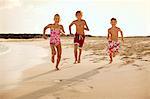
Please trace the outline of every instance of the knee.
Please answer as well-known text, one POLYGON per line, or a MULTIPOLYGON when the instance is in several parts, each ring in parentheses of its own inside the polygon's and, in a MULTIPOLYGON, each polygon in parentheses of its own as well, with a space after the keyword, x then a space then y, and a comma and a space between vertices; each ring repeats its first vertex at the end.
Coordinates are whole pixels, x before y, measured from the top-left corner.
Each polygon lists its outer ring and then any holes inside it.
POLYGON ((77 51, 78 49, 77 45, 75 48, 74 46, 74 51, 77 51))
POLYGON ((52 52, 52 55, 56 55, 56 52, 52 52))
POLYGON ((79 45, 77 44, 75 44, 74 47, 74 49, 77 49, 79 45))

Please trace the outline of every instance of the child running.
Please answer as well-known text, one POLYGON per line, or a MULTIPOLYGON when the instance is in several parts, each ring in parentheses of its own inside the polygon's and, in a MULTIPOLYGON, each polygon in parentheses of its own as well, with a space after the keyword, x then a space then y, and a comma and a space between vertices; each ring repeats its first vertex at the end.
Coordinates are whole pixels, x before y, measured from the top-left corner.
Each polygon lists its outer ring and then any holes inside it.
POLYGON ((53 64, 55 61, 55 56, 57 52, 57 57, 56 70, 59 70, 58 66, 60 62, 61 58, 62 51, 60 37, 60 33, 64 34, 65 36, 64 32, 65 33, 63 26, 59 24, 60 20, 60 18, 59 14, 55 14, 54 19, 54 23, 53 24, 49 24, 44 28, 43 33, 43 38, 46 39, 47 39, 47 36, 45 34, 46 31, 49 27, 51 31, 50 34, 50 45, 52 53, 51 60, 53 64))
POLYGON ((118 34, 120 31, 121 35, 121 39, 124 44, 123 35, 123 33, 121 29, 120 28, 116 26, 117 22, 116 18, 112 18, 110 24, 111 22, 112 27, 108 29, 108 38, 107 36, 108 42, 108 46, 110 59, 110 63, 112 63, 113 59, 112 57, 115 57, 117 54, 120 47, 120 42, 118 40, 118 34))
POLYGON ((69 26, 70 35, 71 33, 72 35, 71 29, 72 25, 75 25, 76 27, 76 31, 74 39, 74 52, 75 60, 74 64, 79 63, 80 63, 80 59, 82 51, 82 48, 84 43, 85 35, 84 30, 90 31, 89 30, 89 29, 85 20, 82 19, 82 12, 81 11, 77 11, 75 15, 76 15, 77 19, 78 20, 74 20, 69 26), (79 48, 79 57, 78 54, 78 46, 79 48))

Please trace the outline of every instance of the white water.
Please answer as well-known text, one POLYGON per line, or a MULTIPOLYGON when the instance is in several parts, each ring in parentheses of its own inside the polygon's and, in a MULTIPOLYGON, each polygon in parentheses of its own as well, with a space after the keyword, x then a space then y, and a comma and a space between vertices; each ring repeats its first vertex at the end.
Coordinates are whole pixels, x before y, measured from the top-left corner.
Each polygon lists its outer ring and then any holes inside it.
POLYGON ((7 53, 11 50, 10 49, 9 47, 2 44, 0 44, 0 55, 2 55, 7 53))
POLYGON ((0 56, 0 90, 10 88, 15 86, 17 82, 19 82, 21 79, 22 71, 23 71, 43 62, 45 61, 41 59, 47 56, 48 50, 44 49, 44 48, 29 44, 30 43, 2 43, 4 44, 0 44, 1 47, 0 52, 1 53, 0 56), (5 48, 4 46, 5 44, 5 48), (9 50, 10 49, 12 50, 9 50))

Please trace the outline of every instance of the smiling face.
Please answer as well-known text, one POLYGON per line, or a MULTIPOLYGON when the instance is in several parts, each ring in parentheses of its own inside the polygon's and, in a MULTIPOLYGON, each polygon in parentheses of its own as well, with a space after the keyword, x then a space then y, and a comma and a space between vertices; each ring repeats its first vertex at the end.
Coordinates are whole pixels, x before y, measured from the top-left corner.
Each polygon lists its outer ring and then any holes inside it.
POLYGON ((60 21, 60 17, 57 13, 54 17, 54 21, 55 23, 59 23, 60 21))

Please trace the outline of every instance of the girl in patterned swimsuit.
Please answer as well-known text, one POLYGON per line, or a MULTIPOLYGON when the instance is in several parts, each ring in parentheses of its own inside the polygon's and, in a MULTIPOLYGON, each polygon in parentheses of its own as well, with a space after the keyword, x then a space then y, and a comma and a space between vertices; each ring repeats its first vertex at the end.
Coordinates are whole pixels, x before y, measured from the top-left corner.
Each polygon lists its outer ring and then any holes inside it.
POLYGON ((60 20, 60 18, 59 14, 55 14, 54 19, 54 24, 50 24, 45 27, 43 31, 43 38, 46 39, 47 39, 47 36, 45 34, 46 31, 49 27, 51 31, 50 34, 50 45, 52 53, 51 60, 53 64, 55 61, 55 56, 57 52, 57 59, 56 66, 56 70, 59 70, 58 66, 60 62, 61 58, 62 49, 61 46, 60 35, 61 33, 65 35, 64 33, 65 33, 63 26, 59 24, 60 20))

